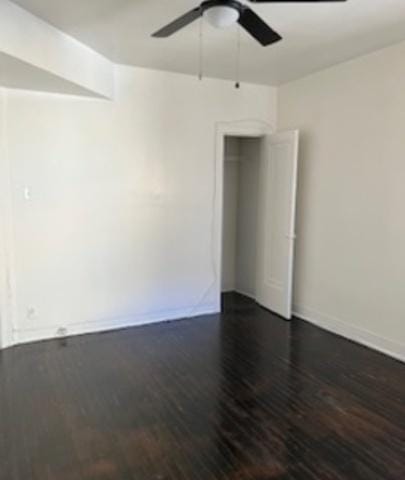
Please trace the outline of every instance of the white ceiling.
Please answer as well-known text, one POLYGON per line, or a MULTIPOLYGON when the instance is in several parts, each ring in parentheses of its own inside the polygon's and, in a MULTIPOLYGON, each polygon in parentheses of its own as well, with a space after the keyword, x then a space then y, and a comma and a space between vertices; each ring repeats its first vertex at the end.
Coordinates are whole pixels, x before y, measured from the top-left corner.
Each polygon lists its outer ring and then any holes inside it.
MULTIPOLYGON (((273 46, 263 47, 246 34, 242 33, 242 80, 257 83, 277 85, 303 76, 326 67, 405 39, 405 0, 349 0, 345 3, 271 4, 251 4, 252 8, 283 36, 284 40, 273 46)), ((152 68, 192 74, 197 73, 198 61, 198 21, 168 39, 151 38, 150 34, 195 6, 198 2, 188 0, 14 0, 18 4, 85 43, 115 62, 152 68)), ((236 29, 216 30, 207 24, 204 28, 205 62, 205 75, 213 77, 233 79, 235 75, 236 29)))

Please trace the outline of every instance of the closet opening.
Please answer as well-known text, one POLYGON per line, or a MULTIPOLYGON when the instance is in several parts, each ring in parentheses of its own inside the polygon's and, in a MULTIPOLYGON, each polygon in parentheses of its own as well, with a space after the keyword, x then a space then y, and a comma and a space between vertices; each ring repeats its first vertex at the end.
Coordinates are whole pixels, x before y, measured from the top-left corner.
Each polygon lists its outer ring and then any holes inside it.
POLYGON ((236 292, 256 300, 258 240, 258 226, 261 145, 262 137, 247 137, 225 136, 224 149, 223 201, 222 250, 222 272, 221 285, 222 293, 231 292, 236 292))

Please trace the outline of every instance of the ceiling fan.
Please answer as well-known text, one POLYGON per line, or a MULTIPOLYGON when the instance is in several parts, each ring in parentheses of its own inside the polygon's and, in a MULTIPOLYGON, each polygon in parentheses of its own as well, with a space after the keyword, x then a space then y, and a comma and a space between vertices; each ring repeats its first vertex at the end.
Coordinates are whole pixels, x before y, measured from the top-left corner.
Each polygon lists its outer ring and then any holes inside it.
MULTIPOLYGON (((283 38, 268 25, 251 9, 246 4, 236 0, 205 0, 197 7, 178 18, 153 34, 152 37, 164 38, 170 36, 199 18, 203 17, 207 19, 209 23, 218 28, 226 27, 237 23, 242 27, 261 44, 266 46, 277 42, 283 38)), ((347 0, 247 0, 253 3, 278 3, 343 2, 347 0)))

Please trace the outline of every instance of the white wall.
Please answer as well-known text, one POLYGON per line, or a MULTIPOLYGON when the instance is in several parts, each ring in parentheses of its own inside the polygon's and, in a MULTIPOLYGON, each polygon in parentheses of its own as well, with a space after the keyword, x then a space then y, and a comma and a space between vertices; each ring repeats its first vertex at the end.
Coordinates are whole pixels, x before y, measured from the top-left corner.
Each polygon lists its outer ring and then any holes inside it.
POLYGON ((4 204, 10 198, 6 191, 7 186, 4 181, 8 176, 8 171, 5 170, 5 164, 4 159, 5 155, 4 146, 4 138, 5 134, 4 125, 4 119, 5 99, 2 91, 0 91, 0 348, 5 342, 5 334, 3 330, 5 326, 7 314, 7 303, 6 299, 7 291, 7 270, 6 263, 7 259, 6 238, 6 218, 5 218, 7 210, 4 204))
POLYGON ((11 167, 8 156, 7 121, 8 102, 7 93, 4 89, 0 89, 0 348, 8 345, 12 343, 12 327, 15 315, 15 293, 14 262, 14 236, 13 227, 12 196, 11 167))
POLYGON ((281 87, 279 91, 279 128, 298 128, 302 131, 299 180, 295 302, 298 312, 324 326, 405 359, 405 223, 403 211, 405 203, 405 88, 405 42, 335 67, 281 87))
POLYGON ((116 100, 112 102, 55 95, 8 91, 7 139, 8 145, 7 159, 12 166, 12 182, 15 252, 16 303, 17 307, 15 342, 51 337, 62 327, 72 334, 212 311, 218 308, 215 292, 218 280, 214 275, 212 264, 212 225, 214 185, 215 127, 217 121, 253 119, 275 122, 275 89, 247 84, 237 91, 230 82, 211 80, 200 82, 193 77, 126 67, 116 67, 116 100))

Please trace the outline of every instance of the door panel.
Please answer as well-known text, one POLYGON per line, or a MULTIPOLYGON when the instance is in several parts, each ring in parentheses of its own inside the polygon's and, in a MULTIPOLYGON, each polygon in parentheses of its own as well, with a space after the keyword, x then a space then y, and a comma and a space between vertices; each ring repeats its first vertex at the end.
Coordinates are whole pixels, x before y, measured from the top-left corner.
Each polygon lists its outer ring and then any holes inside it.
POLYGON ((261 173, 259 214, 259 234, 257 276, 257 302, 287 319, 291 319, 292 303, 293 263, 295 232, 295 215, 298 151, 299 131, 290 131, 267 136, 263 140, 263 156, 261 160, 261 173))

